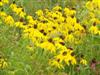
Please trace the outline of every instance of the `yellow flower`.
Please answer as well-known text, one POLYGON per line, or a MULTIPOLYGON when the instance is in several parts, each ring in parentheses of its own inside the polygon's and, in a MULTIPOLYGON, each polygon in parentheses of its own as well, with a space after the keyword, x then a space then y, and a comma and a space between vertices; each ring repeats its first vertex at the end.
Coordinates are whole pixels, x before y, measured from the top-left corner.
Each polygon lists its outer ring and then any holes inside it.
POLYGON ((6 68, 8 65, 8 64, 5 60, 2 65, 2 68, 6 68))
POLYGON ((59 63, 62 63, 64 59, 64 56, 61 54, 59 54, 53 57, 56 59, 59 59, 59 63))
POLYGON ((75 10, 71 10, 68 8, 64 8, 64 13, 66 17, 69 16, 73 16, 77 13, 76 12, 75 10))
POLYGON ((10 16, 7 16, 4 20, 5 23, 9 25, 13 26, 14 22, 14 18, 13 20, 12 16, 8 15, 10 16))
POLYGON ((76 18, 71 18, 70 16, 66 18, 66 23, 67 21, 68 25, 67 27, 71 30, 75 29, 73 27, 74 24, 76 24, 76 18), (71 26, 71 27, 70 28, 70 26, 71 26))
POLYGON ((95 14, 93 12, 89 12, 89 16, 92 18, 95 18, 95 14))
POLYGON ((9 2, 9 0, 2 0, 3 3, 8 4, 9 2))
POLYGON ((29 16, 26 16, 27 21, 28 19, 28 23, 32 25, 36 24, 37 21, 33 19, 33 17, 28 15, 29 16))
POLYGON ((0 2, 0 6, 4 6, 2 5, 7 4, 10 2, 7 0, 1 0, 0 2))
POLYGON ((93 11, 91 10, 94 10, 93 3, 90 1, 89 0, 86 4, 86 6, 89 10, 93 11))
POLYGON ((23 8, 16 8, 18 9, 13 11, 16 12, 17 15, 19 15, 22 11, 23 8))
POLYGON ((94 5, 92 6, 100 8, 98 7, 100 7, 100 3, 99 5, 100 1, 98 0, 92 0, 92 2, 94 5))
POLYGON ((17 5, 15 4, 11 4, 10 7, 14 12, 17 11, 17 5))
POLYGON ((97 18, 92 18, 90 21, 90 22, 98 24, 100 24, 100 20, 97 18))
POLYGON ((4 3, 0 2, 0 6, 3 6, 3 4, 4 3))
POLYGON ((70 65, 71 57, 72 57, 68 52, 67 54, 64 58, 64 62, 68 65, 70 65))
POLYGON ((70 10, 70 16, 74 16, 76 13, 76 11, 74 10, 70 10))
POLYGON ((25 18, 26 14, 25 12, 20 12, 19 16, 22 18, 25 18))
POLYGON ((90 33, 94 34, 98 34, 99 31, 97 26, 91 26, 89 30, 90 32, 90 33))
POLYGON ((100 36, 100 29, 98 32, 100 36))
POLYGON ((8 64, 5 60, 6 59, 0 58, 0 68, 4 69, 5 68, 9 65, 8 64))
POLYGON ((79 24, 77 22, 74 26, 74 29, 79 31, 83 30, 84 32, 84 28, 79 24))
POLYGON ((0 17, 5 18, 7 15, 4 11, 0 11, 0 17))
POLYGON ((63 9, 59 6, 55 6, 53 9, 53 11, 61 11, 63 9))
POLYGON ((41 10, 39 10, 35 13, 39 16, 43 16, 43 11, 41 10))
POLYGON ((64 8, 64 13, 66 17, 69 16, 70 12, 69 8, 64 8))
POLYGON ((72 65, 76 65, 77 63, 75 56, 71 56, 71 63, 72 65))
POLYGON ((60 62, 59 63, 60 59, 52 59, 54 60, 50 60, 49 63, 51 66, 61 69, 64 69, 64 67, 60 62))
POLYGON ((67 56, 68 52, 68 50, 66 49, 64 49, 60 51, 60 53, 63 57, 66 56, 67 56))
POLYGON ((67 48, 59 43, 55 43, 56 50, 57 49, 62 49, 60 50, 67 48))
POLYGON ((40 44, 40 47, 48 50, 52 53, 55 53, 56 49, 54 45, 51 43, 47 41, 48 42, 44 42, 40 44))
POLYGON ((87 65, 87 61, 85 59, 81 58, 80 63, 84 65, 87 65))
POLYGON ((10 7, 12 10, 14 12, 22 18, 23 18, 27 15, 26 14, 23 10, 23 8, 21 7, 18 8, 16 4, 14 3, 10 5, 10 7))
POLYGON ((65 40, 71 43, 71 42, 75 42, 75 39, 73 35, 71 34, 70 34, 66 36, 65 40))
POLYGON ((15 22, 15 26, 21 28, 25 29, 26 28, 23 24, 23 22, 15 22))
POLYGON ((25 18, 28 20, 32 20, 31 19, 33 20, 33 17, 29 15, 25 18))

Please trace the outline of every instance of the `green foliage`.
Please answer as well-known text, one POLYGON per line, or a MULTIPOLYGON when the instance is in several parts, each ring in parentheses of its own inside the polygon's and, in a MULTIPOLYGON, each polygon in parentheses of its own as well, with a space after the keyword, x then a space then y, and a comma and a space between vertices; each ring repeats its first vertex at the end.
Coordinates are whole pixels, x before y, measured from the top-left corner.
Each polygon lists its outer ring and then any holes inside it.
MULTIPOLYGON (((90 71, 89 67, 85 67, 81 66, 81 70, 80 72, 76 72, 74 67, 70 68, 71 71, 69 73, 67 66, 66 69, 64 71, 60 70, 57 70, 53 68, 48 66, 49 64, 47 63, 49 58, 52 57, 48 52, 46 54, 43 49, 39 48, 33 48, 33 50, 31 51, 26 48, 30 43, 30 40, 28 39, 22 38, 20 32, 22 32, 18 30, 21 30, 14 27, 10 27, 5 25, 0 21, 0 54, 2 54, 6 59, 7 57, 8 67, 5 69, 0 69, 0 75, 68 75, 93 75, 91 69, 90 71)), ((80 18, 78 19, 82 19, 83 17, 86 13, 87 12, 86 9, 79 9, 82 7, 81 4, 85 5, 84 4, 86 0, 53 0, 17 0, 17 3, 25 8, 25 11, 29 14, 33 16, 35 16, 34 12, 39 9, 49 8, 50 9, 57 4, 62 6, 63 7, 67 6, 68 7, 77 7, 75 8, 79 11, 76 16, 80 18), (78 2, 75 2, 76 1, 78 2)), ((89 35, 83 39, 84 43, 81 44, 75 48, 77 55, 82 53, 86 55, 87 60, 91 61, 92 58, 97 58, 95 59, 100 60, 99 53, 100 55, 100 36, 95 36, 89 35)), ((5 8, 6 11, 10 12, 10 10, 5 8)), ((97 64, 98 68, 100 68, 99 64, 98 66, 97 64)))

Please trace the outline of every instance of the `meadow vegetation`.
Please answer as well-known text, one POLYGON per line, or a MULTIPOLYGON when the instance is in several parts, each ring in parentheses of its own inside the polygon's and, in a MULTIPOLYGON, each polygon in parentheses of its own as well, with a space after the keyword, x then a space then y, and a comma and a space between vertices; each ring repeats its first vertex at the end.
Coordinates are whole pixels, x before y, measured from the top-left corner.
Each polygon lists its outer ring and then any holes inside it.
POLYGON ((98 0, 0 0, 0 75, 100 75, 100 24, 100 1, 98 0))

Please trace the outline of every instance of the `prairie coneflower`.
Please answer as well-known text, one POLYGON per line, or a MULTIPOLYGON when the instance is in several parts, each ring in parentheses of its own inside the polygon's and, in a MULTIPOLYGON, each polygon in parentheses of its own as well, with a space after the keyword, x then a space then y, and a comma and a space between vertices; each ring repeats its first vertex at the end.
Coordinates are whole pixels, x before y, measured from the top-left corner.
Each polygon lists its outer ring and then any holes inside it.
POLYGON ((80 63, 84 65, 87 65, 87 61, 84 57, 84 55, 81 55, 80 63))

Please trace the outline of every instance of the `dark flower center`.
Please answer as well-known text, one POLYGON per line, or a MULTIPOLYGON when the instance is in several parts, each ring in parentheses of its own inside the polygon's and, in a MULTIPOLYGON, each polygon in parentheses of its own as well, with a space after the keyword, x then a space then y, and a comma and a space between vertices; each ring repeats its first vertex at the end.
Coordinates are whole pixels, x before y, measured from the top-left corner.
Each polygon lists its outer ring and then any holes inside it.
POLYGON ((61 54, 64 56, 67 55, 67 51, 65 51, 61 54))
POLYGON ((34 28, 36 29, 37 28, 37 24, 34 24, 34 28))
POLYGON ((65 43, 63 42, 58 42, 62 45, 65 45, 65 43))

